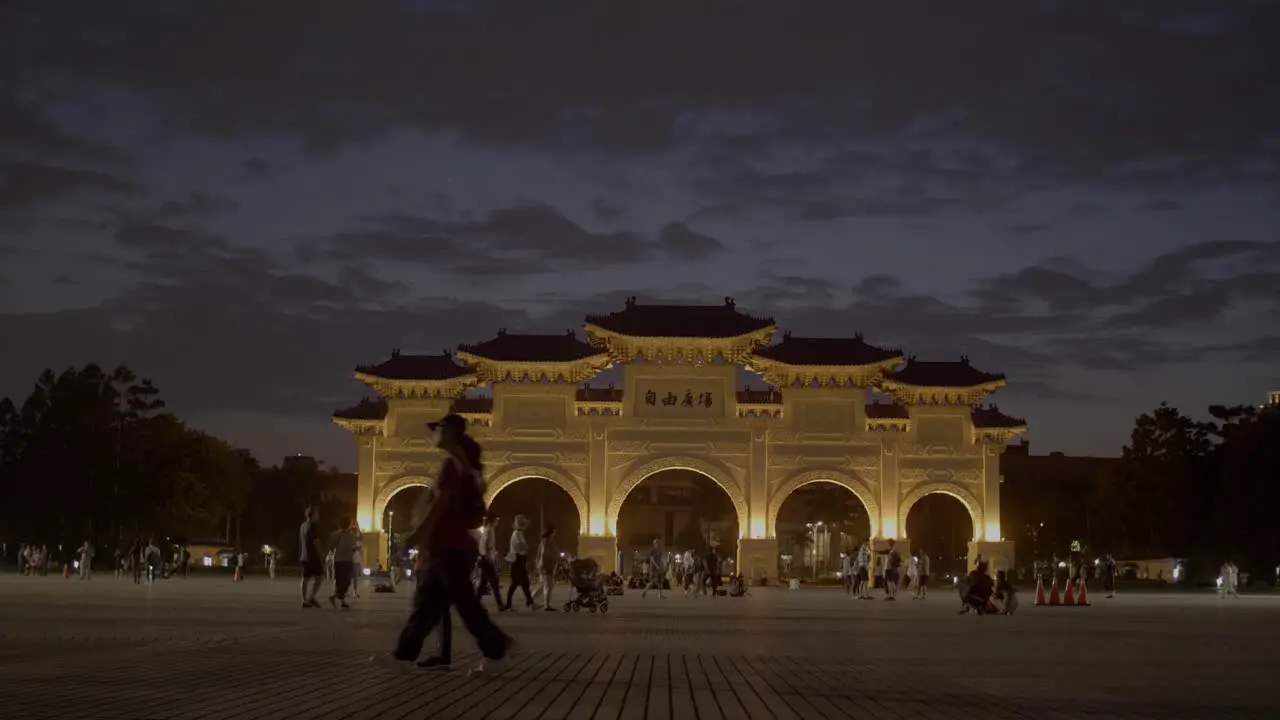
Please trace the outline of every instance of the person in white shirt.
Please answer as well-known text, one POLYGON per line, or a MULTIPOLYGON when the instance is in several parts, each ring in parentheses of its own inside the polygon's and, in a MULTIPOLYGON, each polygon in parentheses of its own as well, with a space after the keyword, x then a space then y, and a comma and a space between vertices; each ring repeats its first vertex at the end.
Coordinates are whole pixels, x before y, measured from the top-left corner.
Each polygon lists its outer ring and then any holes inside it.
POLYGON ((499 609, 503 608, 503 603, 498 573, 498 565, 500 558, 497 548, 496 541, 497 525, 499 518, 491 513, 487 513, 480 533, 478 567, 480 576, 479 595, 482 600, 488 589, 492 591, 496 604, 499 609))
POLYGON ((841 579, 848 596, 854 597, 857 581, 854 567, 855 563, 855 553, 846 551, 842 553, 841 562, 841 579))
POLYGON ((360 581, 363 576, 362 555, 362 547, 361 534, 358 526, 352 524, 352 530, 355 537, 355 543, 350 555, 352 564, 352 593, 355 598, 359 598, 359 585, 360 581))
POLYGON ((530 587, 530 580, 528 572, 528 561, 529 547, 525 533, 530 523, 527 517, 518 514, 513 521, 513 530, 510 537, 509 549, 506 559, 510 565, 511 581, 508 590, 505 605, 500 608, 504 611, 511 611, 513 596, 517 589, 522 590, 526 600, 526 604, 529 609, 533 609, 535 605, 530 587))
POLYGON ((555 539, 556 530, 555 526, 549 524, 543 534, 538 549, 535 563, 539 573, 540 581, 538 586, 543 596, 543 610, 547 612, 557 611, 551 607, 555 572, 558 567, 560 558, 558 548, 555 539))
POLYGON ((82 581, 91 579, 91 563, 95 552, 92 544, 87 539, 78 550, 79 558, 79 577, 82 581))
POLYGON ((649 589, 656 587, 660 598, 664 598, 663 589, 666 567, 666 554, 659 539, 654 539, 651 550, 649 554, 648 581, 640 597, 645 598, 649 589))
POLYGON ((860 547, 854 562, 855 582, 855 596, 859 599, 871 599, 870 567, 871 559, 871 552, 869 542, 864 542, 860 547))
POLYGON ((919 553, 917 569, 918 571, 918 577, 915 581, 915 597, 922 600, 927 599, 928 593, 928 587, 931 570, 931 559, 927 552, 922 549, 919 553))
POLYGON ((341 608, 346 609, 350 607, 346 601, 346 595, 354 578, 354 563, 344 558, 353 558, 358 541, 358 534, 349 518, 344 517, 339 524, 339 529, 332 534, 329 543, 334 559, 334 580, 333 591, 329 598, 330 605, 337 607, 339 603, 341 608))
POLYGON ((918 591, 920 574, 919 556, 914 554, 908 559, 906 573, 909 587, 913 590, 912 599, 919 599, 919 595, 918 591))

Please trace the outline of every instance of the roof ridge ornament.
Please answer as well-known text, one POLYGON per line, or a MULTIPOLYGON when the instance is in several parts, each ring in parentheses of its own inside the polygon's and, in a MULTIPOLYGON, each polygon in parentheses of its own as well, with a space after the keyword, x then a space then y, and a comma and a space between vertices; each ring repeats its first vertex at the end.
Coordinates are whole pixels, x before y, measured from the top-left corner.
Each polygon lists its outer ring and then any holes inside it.
POLYGON ((725 307, 729 309, 735 309, 735 302, 733 298, 729 296, 725 296, 724 299, 725 307))
POLYGON ((634 308, 637 304, 637 296, 633 295, 627 298, 625 302, 625 307, 629 309, 634 308))
POLYGON ((965 365, 970 365, 970 360, 968 355, 962 354, 960 357, 960 362, 965 365))
POLYGON ((785 330, 783 334, 783 339, 784 341, 789 340, 792 336, 792 332, 789 330, 785 330))
POLYGON ((498 328, 497 337, 505 337, 507 334, 507 328, 503 327, 498 328))

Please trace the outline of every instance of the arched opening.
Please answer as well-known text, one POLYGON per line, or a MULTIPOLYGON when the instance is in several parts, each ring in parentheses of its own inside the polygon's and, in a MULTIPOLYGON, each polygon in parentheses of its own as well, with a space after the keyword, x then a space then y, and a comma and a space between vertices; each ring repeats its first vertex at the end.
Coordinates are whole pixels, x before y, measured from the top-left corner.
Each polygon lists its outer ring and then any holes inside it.
POLYGON ((575 500, 566 490, 553 481, 541 477, 527 476, 504 484, 488 503, 489 512, 499 517, 496 539, 498 549, 505 556, 508 550, 514 520, 517 515, 523 515, 531 521, 525 533, 532 552, 536 550, 538 542, 546 528, 552 525, 556 527, 556 542, 562 552, 569 557, 577 557, 579 532, 582 520, 575 500))
POLYGON ((388 557, 397 556, 405 538, 414 530, 429 506, 433 492, 432 488, 424 484, 411 484, 400 488, 387 500, 383 509, 381 520, 381 528, 386 532, 387 546, 379 551, 385 551, 388 557))
POLYGON ((616 529, 619 574, 626 578, 643 574, 647 569, 646 561, 655 539, 661 540, 672 558, 681 557, 687 551, 704 554, 714 551, 724 574, 736 572, 737 547, 740 529, 737 509, 731 497, 717 482, 697 470, 673 469, 660 470, 646 477, 629 490, 617 512, 616 529))
POLYGON ((818 479, 800 486, 783 498, 774 523, 774 530, 778 543, 778 578, 799 577, 812 580, 828 577, 835 577, 840 568, 843 553, 856 551, 860 544, 874 535, 870 513, 860 498, 850 489, 836 482, 818 479))
POLYGON ((927 552, 930 560, 930 573, 936 576, 959 575, 967 573, 968 543, 975 538, 978 532, 970 511, 960 499, 948 493, 937 491, 925 495, 913 503, 906 514, 906 529, 913 553, 927 552))

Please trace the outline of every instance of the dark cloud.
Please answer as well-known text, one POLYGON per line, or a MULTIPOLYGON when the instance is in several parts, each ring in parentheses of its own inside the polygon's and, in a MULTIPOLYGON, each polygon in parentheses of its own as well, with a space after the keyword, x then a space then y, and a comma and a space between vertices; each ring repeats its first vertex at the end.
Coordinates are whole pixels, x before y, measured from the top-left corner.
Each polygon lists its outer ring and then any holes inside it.
POLYGON ((595 196, 590 203, 590 208, 596 218, 602 222, 607 223, 613 223, 625 217, 626 211, 624 207, 607 199, 602 196, 595 196))
POLYGON ((77 284, 75 279, 71 275, 63 273, 55 276, 53 280, 56 284, 70 286, 77 284))
POLYGON ((1156 199, 1144 202, 1139 205, 1139 209, 1146 212, 1157 212, 1161 213, 1182 211, 1185 207, 1182 203, 1175 200, 1167 199, 1156 199))
POLYGON ((1008 232, 1016 236, 1023 237, 1042 233, 1050 229, 1050 225, 1043 223, 1018 223, 1008 227, 1008 232))
POLYGON ((243 163, 241 169, 241 179, 246 180, 256 180, 266 178, 271 172, 271 166, 269 162, 262 158, 250 158, 243 163))
POLYGON ((666 257, 684 260, 705 260, 724 248, 720 241, 675 222, 662 229, 655 240, 630 232, 594 232, 585 228, 543 203, 494 210, 477 219, 441 219, 398 213, 362 217, 356 220, 366 228, 337 234, 333 237, 305 242, 300 252, 304 262, 327 261, 345 263, 369 260, 416 264, 468 277, 507 277, 626 265, 666 257))
POLYGON ((156 211, 156 218, 162 220, 193 219, 208 219, 235 210, 239 205, 232 200, 222 195, 199 192, 190 192, 185 198, 178 200, 170 200, 163 203, 156 211))
POLYGON ((101 172, 28 162, 0 162, 0 212, 25 207, 87 191, 125 196, 137 194, 142 190, 137 185, 118 177, 101 172))
POLYGON ((466 141, 504 147, 587 148, 618 154, 662 150, 694 138, 723 138, 727 144, 756 150, 799 139, 827 144, 901 136, 966 139, 1005 147, 1023 164, 1065 181, 1111 176, 1122 182, 1240 180, 1240 164, 1257 159, 1280 122, 1280 92, 1266 68, 1280 64, 1274 38, 1280 14, 1267 3, 1233 4, 1226 21, 1196 21, 1205 14, 1168 2, 1135 16, 1094 3, 1006 3, 987 0, 918 12, 902 4, 857 5, 826 3, 801 13, 767 4, 724 4, 725 12, 702 12, 678 2, 601 11, 599 3, 578 0, 544 4, 476 0, 470 12, 440 11, 434 4, 384 4, 364 9, 356 23, 344 8, 292 0, 264 4, 240 0, 197 0, 174 12, 171 2, 156 1, 82 7, 68 23, 57 4, 27 4, 7 72, 53 91, 78 92, 87 84, 136 92, 162 111, 170 126, 216 136, 295 135, 316 149, 329 149, 403 128, 458 132, 466 141))
POLYGON ((695 231, 684 224, 678 222, 665 225, 658 234, 656 246, 659 252, 676 259, 688 261, 705 261, 724 251, 726 245, 718 239, 695 231))

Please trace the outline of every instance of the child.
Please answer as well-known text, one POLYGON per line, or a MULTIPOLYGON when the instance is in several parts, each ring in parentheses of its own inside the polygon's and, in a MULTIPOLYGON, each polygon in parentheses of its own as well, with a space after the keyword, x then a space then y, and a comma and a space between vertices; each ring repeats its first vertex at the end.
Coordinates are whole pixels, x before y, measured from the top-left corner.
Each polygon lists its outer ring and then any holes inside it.
POLYGON ((991 612, 1007 615, 1013 615, 1018 605, 1016 590, 1007 580, 1006 571, 1000 570, 996 575, 995 591, 991 600, 991 612))

